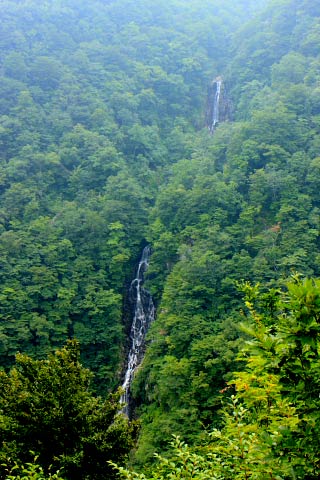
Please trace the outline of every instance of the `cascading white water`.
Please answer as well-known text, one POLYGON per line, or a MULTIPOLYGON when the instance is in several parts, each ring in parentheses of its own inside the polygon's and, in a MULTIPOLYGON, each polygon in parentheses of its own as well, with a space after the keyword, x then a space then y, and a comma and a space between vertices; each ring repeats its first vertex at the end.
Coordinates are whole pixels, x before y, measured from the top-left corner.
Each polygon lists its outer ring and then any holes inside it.
POLYGON ((219 121, 219 114, 220 98, 222 81, 217 79, 215 83, 216 83, 216 91, 214 99, 213 109, 212 122, 211 130, 214 130, 214 128, 219 121))
POLYGON ((155 314, 155 309, 151 295, 142 285, 144 280, 144 273, 147 269, 149 260, 151 254, 151 250, 150 246, 146 246, 143 250, 142 255, 137 271, 136 278, 132 281, 129 292, 131 300, 134 306, 134 314, 130 332, 130 340, 131 344, 129 352, 126 371, 124 381, 122 385, 124 392, 119 402, 123 405, 122 412, 129 416, 130 389, 134 374, 141 362, 144 354, 145 340, 146 333, 150 324, 154 320, 155 314))

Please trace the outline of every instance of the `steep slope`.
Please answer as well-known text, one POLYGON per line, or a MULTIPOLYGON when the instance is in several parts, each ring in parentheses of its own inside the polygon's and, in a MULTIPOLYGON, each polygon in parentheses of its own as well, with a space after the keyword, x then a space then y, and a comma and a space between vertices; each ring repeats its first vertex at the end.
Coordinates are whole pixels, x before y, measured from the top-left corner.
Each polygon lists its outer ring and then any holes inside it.
POLYGON ((154 252, 149 272, 150 284, 156 296, 162 291, 157 321, 150 332, 150 343, 143 366, 136 379, 135 390, 143 425, 137 459, 143 462, 155 449, 164 448, 172 433, 180 434, 191 443, 200 440, 204 426, 210 427, 219 423, 220 391, 224 389, 230 371, 241 367, 236 360, 237 351, 243 340, 237 326, 243 315, 238 283, 244 280, 261 283, 264 289, 280 287, 296 271, 303 275, 319 275, 319 121, 319 52, 315 47, 320 13, 312 2, 299 3, 290 0, 272 3, 264 13, 253 20, 233 38, 233 57, 226 66, 225 77, 234 98, 236 122, 218 125, 212 137, 204 132, 196 138, 192 159, 178 161, 168 172, 167 185, 161 189, 151 215, 152 227, 149 233, 154 252))
POLYGON ((148 229, 148 212, 164 179, 166 165, 191 156, 196 129, 204 125, 203 107, 209 79, 224 61, 229 35, 255 7, 255 2, 236 2, 237 6, 223 2, 137 1, 86 2, 75 0, 44 2, 8 0, 0 2, 2 25, 1 48, 1 176, 1 225, 0 248, 1 253, 0 360, 2 366, 9 367, 18 349, 42 359, 54 348, 62 345, 68 337, 76 336, 81 341, 83 361, 97 373, 96 379, 100 389, 109 389, 119 383, 124 341, 122 306, 125 286, 131 275, 148 229))
POLYGON ((0 364, 8 369, 18 349, 40 359, 71 337, 80 339, 83 362, 96 372, 96 385, 101 393, 119 386, 126 342, 123 297, 143 245, 152 243, 152 259, 148 273, 148 285, 157 303, 158 316, 151 329, 146 357, 133 388, 142 427, 136 459, 140 464, 149 460, 155 449, 164 449, 173 432, 196 444, 203 437, 205 429, 220 424, 220 391, 224 390, 231 371, 242 367, 236 356, 244 335, 237 326, 247 313, 241 310, 240 281, 261 282, 263 307, 274 309, 273 290, 284 285, 294 271, 304 275, 319 275, 319 180, 320 110, 319 5, 315 0, 234 1, 212 0, 107 1, 43 1, 0 1, 3 34, 1 38, 0 211, 0 364), (219 117, 210 134, 205 121, 206 106, 212 81, 221 77, 233 114, 219 117))

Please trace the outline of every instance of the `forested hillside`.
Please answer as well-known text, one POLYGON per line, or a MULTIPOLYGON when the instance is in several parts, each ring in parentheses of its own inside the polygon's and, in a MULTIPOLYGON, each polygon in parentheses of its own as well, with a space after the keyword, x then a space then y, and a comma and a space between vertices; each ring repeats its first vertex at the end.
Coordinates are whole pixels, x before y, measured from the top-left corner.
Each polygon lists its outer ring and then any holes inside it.
POLYGON ((236 122, 220 124, 212 137, 202 131, 197 137, 191 158, 179 160, 168 172, 166 184, 160 190, 150 216, 151 226, 148 235, 154 249, 150 274, 150 288, 157 292, 163 290, 157 320, 150 335, 151 341, 143 367, 139 372, 135 386, 137 399, 141 404, 143 427, 138 454, 142 461, 158 446, 164 446, 173 430, 192 443, 203 431, 203 427, 220 421, 216 414, 221 405, 219 391, 224 388, 230 372, 238 368, 236 351, 244 342, 237 326, 241 319, 243 303, 238 285, 241 281, 260 282, 264 289, 282 287, 286 279, 296 271, 303 275, 319 276, 319 159, 320 69, 318 43, 319 9, 309 2, 302 6, 299 2, 276 2, 233 36, 231 50, 233 54, 225 68, 225 81, 233 94, 236 122))
MULTIPOLYGON (((133 384, 134 415, 142 425, 132 461, 142 470, 151 463, 155 451, 166 451, 173 433, 197 448, 198 461, 205 464, 198 476, 174 476, 162 466, 158 478, 319 478, 317 392, 319 385, 319 284, 299 279, 320 274, 319 225, 320 201, 320 7, 316 0, 215 0, 59 1, 0 1, 1 34, 0 103, 0 264, 0 365, 8 373, 18 351, 31 357, 40 372, 47 357, 73 337, 79 341, 83 365, 94 372, 92 390, 101 395, 112 392, 122 383, 131 313, 126 294, 142 249, 149 242, 153 251, 145 283, 155 299, 157 314, 149 332, 146 355, 133 384), (227 467, 221 472, 215 462, 208 464, 213 427, 237 444, 233 434, 237 427, 220 407, 233 394, 234 412, 243 405, 248 437, 261 429, 270 440, 257 441, 260 459, 284 458, 271 470, 232 470, 234 451, 221 444, 211 455, 224 454, 227 467), (258 388, 267 406, 274 405, 262 420, 252 413, 256 406, 243 385, 258 388), (221 80, 220 120, 211 126, 212 108, 217 79, 221 80), (286 410, 292 417, 285 426, 289 434, 272 437, 286 410), (270 379, 270 403, 262 388, 270 379), (254 347, 242 353, 249 338, 254 347), (309 393, 303 394, 307 384, 313 385, 309 393), (300 357, 299 369, 292 359, 300 357), (302 317, 311 322, 307 329, 302 317), (292 330, 284 332, 287 321, 292 330)), ((101 423, 83 427, 89 432, 69 458, 59 447, 54 462, 64 478, 103 478, 103 458, 115 460, 104 445, 99 452, 99 469, 95 472, 88 450, 93 437, 100 434, 101 423)), ((28 449, 40 455, 39 462, 46 471, 50 458, 25 437, 19 439, 18 419, 0 407, 3 437, 2 457, 10 454, 12 461, 28 461, 28 449)), ((124 449, 118 460, 123 459, 133 442, 135 427, 121 425, 124 449)), ((3 372, 0 398, 5 398, 9 380, 3 372)), ((177 459, 190 454, 180 444, 177 459)))
POLYGON ((68 337, 75 336, 80 340, 84 362, 96 372, 100 388, 108 388, 119 382, 119 363, 124 340, 122 324, 122 301, 125 283, 131 276, 148 229, 148 213, 155 200, 159 186, 165 182, 165 168, 183 157, 190 158, 197 130, 204 126, 204 106, 209 78, 223 61, 227 43, 227 35, 246 15, 242 2, 237 6, 239 17, 234 17, 232 8, 217 1, 213 9, 208 3, 187 2, 183 4, 172 2, 90 2, 61 2, 3 1, 1 5, 2 30, 1 103, 1 318, 1 364, 10 365, 17 350, 43 357, 54 347, 61 346, 68 337))

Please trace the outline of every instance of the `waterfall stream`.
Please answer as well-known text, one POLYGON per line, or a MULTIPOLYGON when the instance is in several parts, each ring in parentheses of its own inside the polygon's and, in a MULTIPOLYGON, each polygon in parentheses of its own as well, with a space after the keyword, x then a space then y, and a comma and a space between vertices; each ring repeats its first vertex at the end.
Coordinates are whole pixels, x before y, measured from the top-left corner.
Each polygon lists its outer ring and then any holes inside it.
POLYGON ((150 324, 154 319, 155 313, 155 309, 151 295, 147 290, 143 288, 144 274, 148 268, 148 264, 151 253, 151 246, 146 246, 143 250, 135 278, 131 283, 129 294, 133 307, 134 314, 130 332, 130 347, 124 381, 122 385, 124 392, 120 401, 123 406, 122 412, 129 416, 130 393, 130 389, 134 374, 141 362, 144 354, 145 344, 145 336, 150 324))
POLYGON ((220 97, 222 81, 218 79, 217 79, 215 83, 216 83, 216 93, 215 93, 213 109, 212 122, 211 130, 214 130, 214 128, 219 121, 219 115, 220 97))

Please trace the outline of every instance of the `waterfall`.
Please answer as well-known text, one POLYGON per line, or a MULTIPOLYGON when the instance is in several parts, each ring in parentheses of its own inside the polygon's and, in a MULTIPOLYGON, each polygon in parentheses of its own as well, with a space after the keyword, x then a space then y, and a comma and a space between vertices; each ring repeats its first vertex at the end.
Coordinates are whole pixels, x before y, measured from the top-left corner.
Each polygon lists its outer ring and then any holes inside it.
POLYGON ((216 125, 219 121, 219 115, 220 97, 222 81, 223 80, 217 79, 215 83, 216 83, 216 91, 214 99, 213 107, 212 122, 211 131, 213 131, 216 125))
POLYGON ((206 125, 211 134, 214 134, 217 125, 223 122, 230 121, 232 120, 233 112, 233 106, 231 100, 228 96, 225 83, 222 76, 216 76, 208 86, 208 92, 206 105, 205 120, 206 125))
POLYGON ((131 283, 129 293, 131 301, 134 307, 134 314, 130 332, 130 348, 128 356, 127 365, 124 381, 122 385, 124 392, 121 397, 120 402, 123 406, 122 412, 129 416, 130 389, 134 374, 141 362, 144 354, 145 342, 145 336, 150 324, 154 319, 155 313, 155 309, 151 295, 147 290, 143 288, 144 274, 148 267, 149 258, 151 254, 151 250, 150 246, 146 246, 143 250, 135 278, 131 283))

